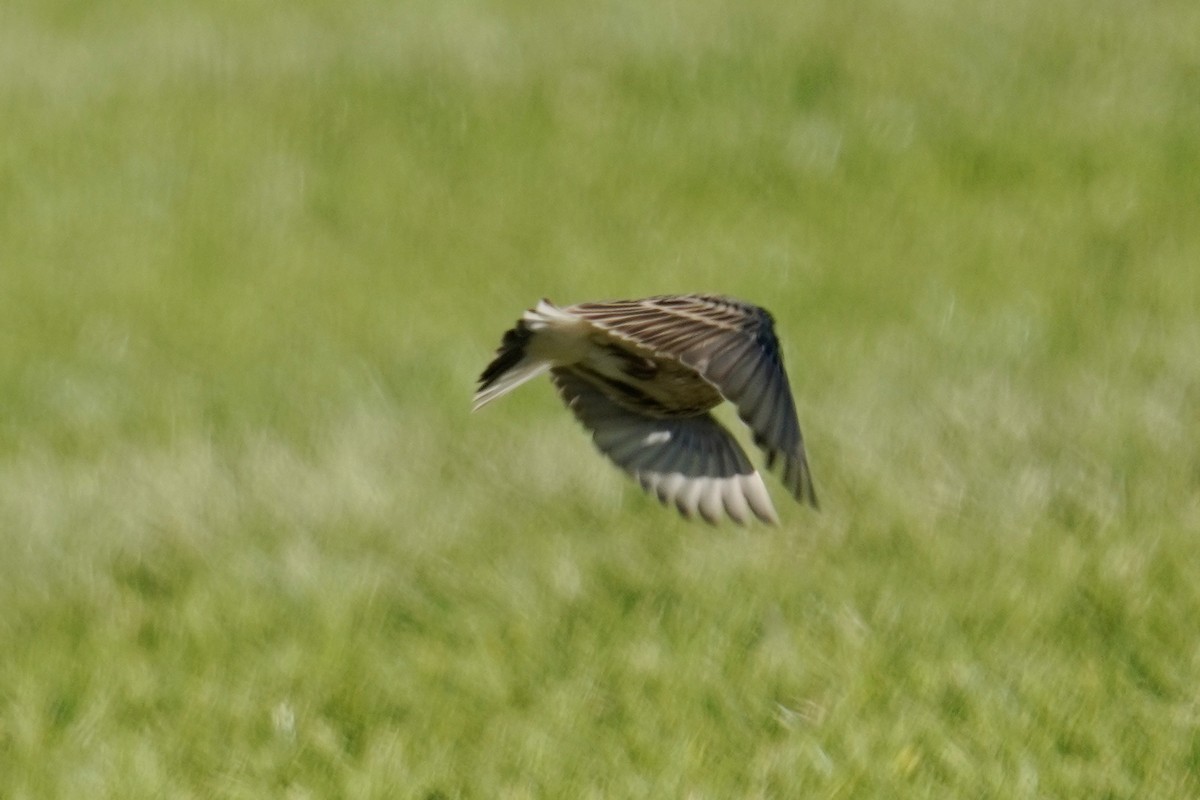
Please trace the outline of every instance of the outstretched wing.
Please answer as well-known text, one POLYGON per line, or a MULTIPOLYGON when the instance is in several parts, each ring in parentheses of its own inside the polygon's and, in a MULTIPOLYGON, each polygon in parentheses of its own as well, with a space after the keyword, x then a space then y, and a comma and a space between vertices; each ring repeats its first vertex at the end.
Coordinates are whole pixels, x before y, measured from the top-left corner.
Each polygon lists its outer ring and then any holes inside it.
POLYGON ((768 468, 782 461, 782 482, 797 500, 818 504, 804 448, 804 443, 772 318, 763 308, 726 297, 706 295, 659 296, 642 300, 576 304, 567 309, 612 336, 680 362, 693 369, 736 406, 739 416, 752 430, 755 443, 765 452, 768 468))
POLYGON ((598 449, 637 480, 646 491, 653 492, 664 505, 674 504, 685 517, 694 517, 697 512, 709 523, 719 522, 723 511, 741 525, 748 521, 750 512, 765 522, 775 524, 778 520, 762 479, 734 438, 710 415, 663 419, 642 416, 618 406, 584 377, 569 367, 556 367, 551 370, 552 379, 564 401, 583 425, 591 431, 598 449))

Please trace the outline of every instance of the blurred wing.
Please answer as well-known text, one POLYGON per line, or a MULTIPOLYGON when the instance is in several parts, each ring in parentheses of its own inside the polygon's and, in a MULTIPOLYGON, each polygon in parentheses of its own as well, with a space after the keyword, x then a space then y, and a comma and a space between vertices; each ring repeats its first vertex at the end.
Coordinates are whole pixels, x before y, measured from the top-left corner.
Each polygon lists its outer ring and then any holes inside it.
POLYGON ((782 481, 796 499, 818 506, 793 399, 771 315, 760 307, 719 296, 685 295, 648 298, 644 300, 578 304, 567 309, 610 335, 693 368, 737 408, 739 416, 750 427, 756 444, 765 452, 768 468, 782 460, 782 481))
POLYGON ((762 479, 733 437, 710 415, 665 419, 644 417, 620 407, 569 367, 558 367, 551 370, 552 379, 564 401, 583 425, 591 431, 598 449, 620 467, 637 479, 645 490, 654 493, 663 504, 674 504, 685 517, 701 516, 710 523, 719 522, 723 511, 740 524, 747 523, 751 512, 765 523, 776 524, 778 519, 762 479))

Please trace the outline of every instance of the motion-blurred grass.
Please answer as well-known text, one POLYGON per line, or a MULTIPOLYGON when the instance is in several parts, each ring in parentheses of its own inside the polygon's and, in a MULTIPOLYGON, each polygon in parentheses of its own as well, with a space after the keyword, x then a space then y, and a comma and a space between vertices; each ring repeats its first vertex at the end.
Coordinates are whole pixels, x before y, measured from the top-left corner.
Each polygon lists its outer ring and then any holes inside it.
POLYGON ((0 795, 20 797, 1193 797, 1200 793, 1200 446, 1200 8, 1189 2, 930 3, 606 2, 93 3, 15 0, 0 10, 0 795), (764 303, 778 320, 825 509, 782 508, 781 529, 703 528, 658 508, 600 459, 545 385, 529 387, 475 417, 467 413, 473 378, 518 313, 543 295, 564 302, 705 289, 764 303))

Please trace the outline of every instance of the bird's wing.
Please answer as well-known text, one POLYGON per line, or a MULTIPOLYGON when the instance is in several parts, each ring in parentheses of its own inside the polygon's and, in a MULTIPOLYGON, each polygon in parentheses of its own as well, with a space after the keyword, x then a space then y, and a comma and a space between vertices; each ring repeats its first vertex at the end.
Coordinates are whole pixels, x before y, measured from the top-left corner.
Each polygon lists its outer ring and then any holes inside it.
POLYGON ((765 523, 776 524, 778 519, 762 479, 734 438, 710 415, 665 419, 645 417, 620 407, 570 367, 556 367, 551 370, 551 376, 563 400, 583 425, 590 430, 599 450, 638 481, 646 491, 654 493, 664 505, 674 504, 685 517, 701 516, 710 523, 719 522, 723 511, 740 524, 746 524, 752 513, 765 523))
POLYGON ((771 316, 762 308, 729 298, 705 295, 657 296, 642 300, 578 304, 567 309, 616 339, 625 341, 664 357, 673 358, 695 370, 737 408, 739 416, 752 430, 756 444, 765 452, 768 468, 782 460, 782 481, 796 499, 818 505, 794 403, 771 316))

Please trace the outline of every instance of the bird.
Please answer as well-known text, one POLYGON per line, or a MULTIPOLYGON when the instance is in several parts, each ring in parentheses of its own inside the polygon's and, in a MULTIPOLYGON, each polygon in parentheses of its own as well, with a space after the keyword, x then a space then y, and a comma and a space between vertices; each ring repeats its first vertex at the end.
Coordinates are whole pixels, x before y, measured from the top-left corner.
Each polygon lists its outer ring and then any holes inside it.
POLYGON ((563 402, 591 434, 597 449, 667 507, 673 505, 686 518, 700 517, 714 525, 727 517, 742 526, 754 518, 774 526, 780 521, 761 475, 733 435, 710 411, 725 401, 732 403, 765 456, 766 468, 778 471, 786 489, 798 502, 819 507, 773 317, 762 307, 718 294, 675 294, 631 300, 587 302, 561 307, 543 298, 504 334, 499 348, 479 378, 473 401, 473 412, 547 371, 563 402))

